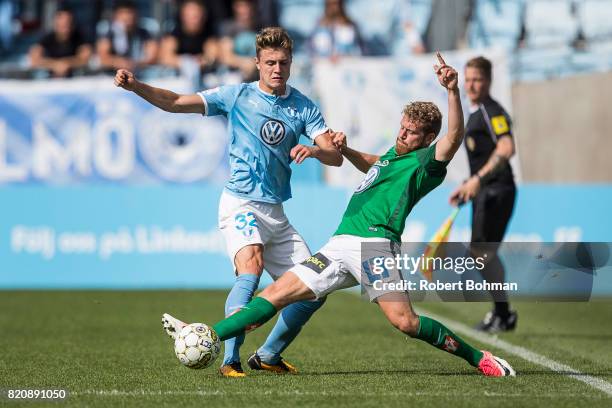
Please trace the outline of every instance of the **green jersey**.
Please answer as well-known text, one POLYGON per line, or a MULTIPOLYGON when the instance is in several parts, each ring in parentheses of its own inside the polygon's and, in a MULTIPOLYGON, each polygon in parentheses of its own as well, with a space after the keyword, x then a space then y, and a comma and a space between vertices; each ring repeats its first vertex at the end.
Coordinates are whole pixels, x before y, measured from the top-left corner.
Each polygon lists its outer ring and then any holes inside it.
POLYGON ((441 184, 446 174, 446 167, 448 163, 435 160, 435 143, 431 146, 398 156, 394 147, 381 157, 369 170, 361 184, 356 189, 343 216, 341 223, 334 235, 352 235, 362 237, 380 237, 389 239, 396 242, 400 242, 405 225, 406 218, 416 203, 425 195, 441 184))

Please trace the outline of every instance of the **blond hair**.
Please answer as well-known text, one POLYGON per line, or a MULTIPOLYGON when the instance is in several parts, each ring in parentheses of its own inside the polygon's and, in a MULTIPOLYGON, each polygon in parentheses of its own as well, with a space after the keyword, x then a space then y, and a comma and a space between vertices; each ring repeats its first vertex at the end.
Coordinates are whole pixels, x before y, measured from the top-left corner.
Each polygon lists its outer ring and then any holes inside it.
POLYGON ((293 42, 287 32, 282 27, 268 27, 263 29, 256 35, 256 52, 258 57, 261 50, 266 48, 279 49, 285 49, 292 55, 293 42))
POLYGON ((437 136, 441 128, 442 118, 442 114, 437 106, 431 102, 412 102, 404 107, 402 114, 408 117, 408 119, 419 123, 423 128, 425 134, 433 133, 437 136))
POLYGON ((474 68, 480 70, 483 76, 489 80, 492 80, 492 65, 491 61, 486 58, 481 56, 470 59, 466 64, 466 68, 474 68))

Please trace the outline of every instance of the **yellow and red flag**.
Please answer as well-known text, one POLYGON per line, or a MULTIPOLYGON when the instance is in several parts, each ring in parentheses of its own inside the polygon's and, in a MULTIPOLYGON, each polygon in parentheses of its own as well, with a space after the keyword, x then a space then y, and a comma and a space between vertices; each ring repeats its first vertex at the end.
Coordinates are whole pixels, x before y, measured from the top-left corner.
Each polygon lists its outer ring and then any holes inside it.
POLYGON ((454 209, 450 215, 437 230, 426 247, 423 256, 423 262, 421 266, 421 273, 428 281, 432 282, 433 268, 433 262, 428 259, 430 259, 438 257, 440 244, 448 241, 453 224, 459 212, 461 205, 454 209))

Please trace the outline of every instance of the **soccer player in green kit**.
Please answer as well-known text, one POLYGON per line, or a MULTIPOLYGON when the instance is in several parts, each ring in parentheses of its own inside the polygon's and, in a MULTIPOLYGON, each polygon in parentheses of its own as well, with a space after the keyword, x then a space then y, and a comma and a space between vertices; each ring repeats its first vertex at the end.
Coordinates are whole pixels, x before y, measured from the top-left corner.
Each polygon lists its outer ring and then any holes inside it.
MULTIPOLYGON (((404 109, 395 146, 382 156, 362 153, 347 147, 344 134, 335 133, 334 142, 352 164, 367 175, 355 191, 336 233, 320 251, 284 274, 239 311, 214 325, 213 329, 222 340, 244 333, 246 328, 256 327, 271 319, 283 307, 297 301, 320 298, 336 290, 361 284, 371 301, 376 302, 392 325, 404 333, 464 359, 485 375, 498 377, 516 374, 506 361, 491 354, 474 348, 438 321, 415 314, 407 292, 375 290, 373 282, 362 278, 361 243, 376 243, 384 249, 382 255, 393 259, 395 253, 394 246, 400 244, 406 218, 415 204, 444 180, 447 165, 462 143, 464 131, 462 110, 458 86, 458 73, 437 54, 438 62, 434 69, 441 85, 448 90, 449 117, 447 134, 430 147, 440 130, 442 115, 433 103, 417 102, 407 105, 404 109)), ((383 282, 399 282, 402 278, 397 270, 388 271, 380 276, 383 282)))

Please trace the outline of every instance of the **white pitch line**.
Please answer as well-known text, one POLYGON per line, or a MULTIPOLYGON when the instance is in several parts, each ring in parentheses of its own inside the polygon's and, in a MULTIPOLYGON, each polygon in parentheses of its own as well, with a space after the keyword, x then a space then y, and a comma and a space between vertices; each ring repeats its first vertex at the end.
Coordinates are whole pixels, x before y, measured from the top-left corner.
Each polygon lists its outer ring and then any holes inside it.
POLYGON ((571 378, 581 381, 592 387, 597 389, 603 392, 609 396, 612 396, 612 384, 600 378, 585 374, 571 367, 548 358, 523 347, 517 346, 500 339, 495 336, 477 331, 459 322, 445 318, 426 312, 425 315, 440 321, 459 334, 469 337, 483 343, 500 349, 506 352, 538 365, 543 366, 553 371, 566 375, 571 378))

